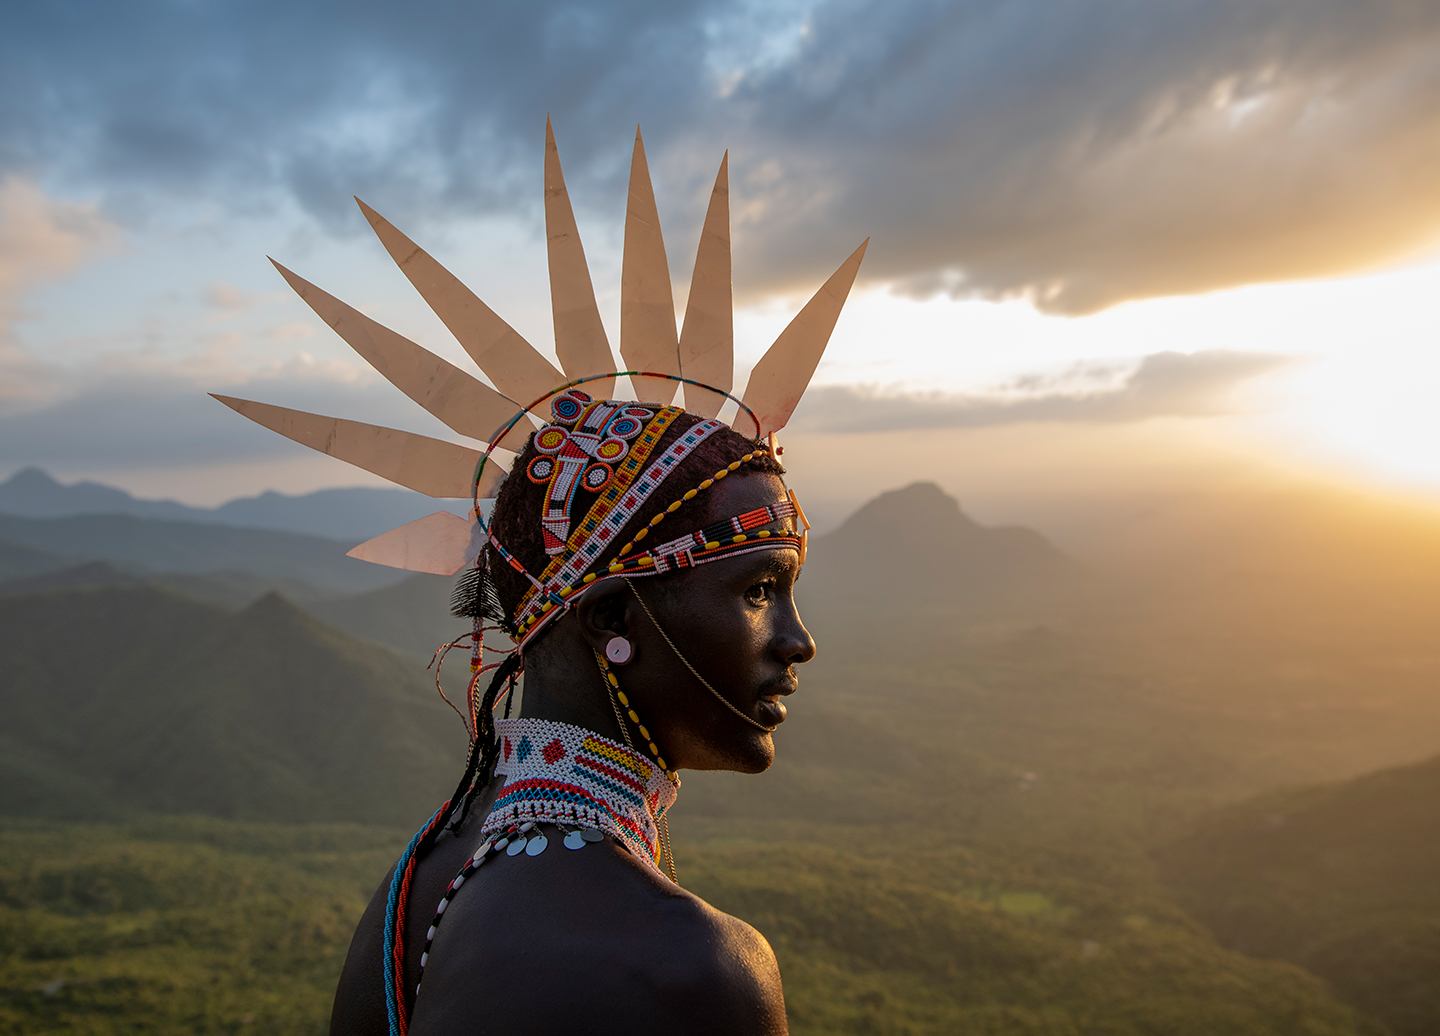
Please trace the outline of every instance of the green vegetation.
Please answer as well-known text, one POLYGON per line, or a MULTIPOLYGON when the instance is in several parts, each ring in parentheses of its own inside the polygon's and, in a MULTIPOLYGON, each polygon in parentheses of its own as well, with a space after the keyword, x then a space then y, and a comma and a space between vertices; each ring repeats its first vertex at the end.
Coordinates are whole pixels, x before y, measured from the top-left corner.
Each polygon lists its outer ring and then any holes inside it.
MULTIPOLYGON (((1255 555, 1236 568, 1205 561, 1165 575, 1174 585, 1086 584, 1087 574, 1024 530, 987 530, 934 503, 897 496, 861 515, 878 529, 900 529, 917 507, 934 521, 897 540, 886 564, 860 565, 866 530, 819 539, 801 594, 822 654, 805 671, 769 775, 686 774, 674 830, 685 885, 763 930, 779 954, 796 1033, 975 1033, 999 1036, 1415 1036, 1440 1030, 1440 834, 1430 808, 1440 793, 1440 762, 1356 778, 1356 774, 1436 754, 1440 649, 1429 635, 1436 586, 1417 577, 1404 606, 1272 575, 1255 555), (957 547, 938 562, 928 544, 940 539, 957 547)), ((302 609, 274 595, 236 611, 174 592, 197 585, 87 567, 0 588, 0 818, 0 1032, 320 1032, 348 938, 366 900, 412 828, 452 787, 465 741, 422 666, 430 645, 454 629, 439 582, 416 580, 302 609)), ((189 573, 209 601, 244 600, 266 578, 189 573)), ((1391 589, 1410 576, 1391 565, 1391 589)))
POLYGON ((62 1033, 311 1033, 323 1031, 334 982, 354 924, 378 876, 384 872, 394 839, 363 828, 272 826, 177 818, 121 828, 113 825, 18 825, 0 835, 0 1031, 62 1033))
POLYGON ((1343 997, 1384 1021, 1397 1036, 1427 1036, 1435 1031, 1440 1008, 1440 828, 1435 803, 1440 800, 1440 758, 1420 765, 1392 769, 1339 784, 1267 796, 1217 813, 1159 856, 1179 900, 1207 923, 1224 943, 1252 955, 1293 960, 1328 980, 1343 997))
MULTIPOLYGON (((767 931, 781 960, 795 1033, 933 1033, 1209 1036, 1213 1034, 1378 1034, 1298 968, 1253 960, 1219 948, 1165 901, 1122 895, 1021 863, 961 850, 896 851, 870 833, 833 831, 799 840, 756 841, 698 835, 679 848, 688 886, 767 931)), ((120 825, 17 823, 0 835, 0 1031, 67 1033, 311 1033, 323 1030, 336 977, 356 918, 405 834, 401 830, 332 825, 267 825, 177 817, 120 825)))

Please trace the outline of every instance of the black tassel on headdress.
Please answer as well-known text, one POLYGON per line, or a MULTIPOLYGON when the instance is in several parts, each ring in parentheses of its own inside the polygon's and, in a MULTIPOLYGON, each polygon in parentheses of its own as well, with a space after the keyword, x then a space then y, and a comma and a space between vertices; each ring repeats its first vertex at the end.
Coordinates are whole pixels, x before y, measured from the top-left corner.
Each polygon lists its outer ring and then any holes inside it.
POLYGON ((505 629, 510 629, 509 617, 500 602, 494 582, 483 562, 485 555, 481 554, 482 563, 467 569, 458 577, 451 594, 451 613, 457 617, 483 620, 505 629))
POLYGON ((500 691, 509 685, 513 694, 513 683, 520 671, 522 659, 516 651, 497 667, 484 695, 479 703, 476 716, 477 731, 468 756, 464 772, 449 801, 449 808, 416 847, 416 855, 425 854, 440 832, 448 826, 458 827, 467 818, 474 794, 491 780, 499 754, 499 744, 494 725, 493 710, 500 691))

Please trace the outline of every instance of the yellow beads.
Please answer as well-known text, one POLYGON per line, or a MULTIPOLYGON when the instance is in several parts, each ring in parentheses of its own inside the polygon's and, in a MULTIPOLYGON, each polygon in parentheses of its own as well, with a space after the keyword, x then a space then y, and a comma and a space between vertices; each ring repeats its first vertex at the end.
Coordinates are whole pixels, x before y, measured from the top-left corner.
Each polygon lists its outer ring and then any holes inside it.
POLYGON ((627 714, 631 721, 637 724, 640 722, 638 714, 634 709, 628 709, 627 714))
POLYGON ((609 674, 611 684, 617 688, 617 697, 622 706, 628 708, 630 703, 626 694, 618 689, 618 681, 614 678, 613 674, 609 674))
MULTIPOLYGON (((650 518, 647 524, 636 532, 631 540, 620 548, 617 557, 624 558, 631 554, 648 535, 651 529, 662 523, 667 516, 679 510, 684 502, 690 501, 722 479, 762 454, 761 450, 752 450, 700 482, 697 487, 687 490, 680 498, 671 502, 661 511, 650 518)), ((598 577, 597 572, 588 572, 574 585, 560 589, 558 597, 568 600, 580 587, 594 582, 598 577)), ((555 602, 551 600, 544 603, 537 614, 533 614, 518 626, 522 633, 534 626, 540 617, 554 610, 555 602)), ((654 567, 654 557, 642 556, 631 562, 632 568, 654 567)), ((608 574, 623 574, 627 566, 616 560, 605 567, 608 574)), ((722 545, 721 541, 710 540, 705 543, 705 549, 714 550, 722 545)), ((730 543, 744 543, 748 537, 743 534, 723 542, 730 543)), ((772 534, 767 530, 753 534, 764 539, 772 534)))
POLYGON ((731 541, 733 543, 742 543, 747 540, 747 536, 742 533, 734 536, 731 541))
POLYGON ((643 722, 638 725, 638 730, 642 738, 649 742, 653 743, 651 736, 643 722))

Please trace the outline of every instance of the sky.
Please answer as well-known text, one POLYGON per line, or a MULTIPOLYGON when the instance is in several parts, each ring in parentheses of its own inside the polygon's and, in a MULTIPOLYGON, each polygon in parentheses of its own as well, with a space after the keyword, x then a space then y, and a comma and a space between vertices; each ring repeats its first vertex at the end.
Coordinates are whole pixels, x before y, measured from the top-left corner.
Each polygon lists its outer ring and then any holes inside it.
POLYGON ((376 480, 248 424, 205 396, 212 390, 444 436, 450 434, 374 374, 283 284, 267 255, 461 366, 469 361, 376 242, 351 196, 362 197, 443 261, 543 352, 551 340, 541 189, 545 118, 552 118, 605 322, 615 343, 626 178, 635 126, 643 128, 679 308, 683 303, 711 182, 728 148, 736 300, 737 382, 824 278, 867 236, 866 260, 813 387, 784 437, 801 484, 835 509, 914 478, 933 478, 990 517, 1019 518, 1044 499, 1180 488, 1223 468, 1283 479, 1303 472, 1440 502, 1440 333, 1440 4, 1342 0, 936 3, 286 4, 257 2, 7 3, 0 15, 0 476, 28 465, 194 503, 376 480))

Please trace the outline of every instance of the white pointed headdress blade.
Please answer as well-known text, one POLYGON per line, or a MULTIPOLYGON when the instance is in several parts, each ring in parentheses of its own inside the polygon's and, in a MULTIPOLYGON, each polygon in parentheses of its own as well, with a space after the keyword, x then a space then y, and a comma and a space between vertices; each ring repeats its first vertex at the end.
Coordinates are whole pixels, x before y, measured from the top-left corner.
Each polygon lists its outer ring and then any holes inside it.
MULTIPOLYGON (((556 352, 566 376, 572 379, 614 370, 614 360, 600 316, 586 259, 563 176, 551 123, 547 116, 544 173, 544 193, 549 273, 556 352)), ((606 379, 587 383, 579 388, 596 398, 613 396, 614 379, 606 379)))
MULTIPOLYGON (((752 370, 743 400, 754 412, 760 424, 760 436, 777 432, 785 426, 813 376, 854 280, 868 244, 867 238, 840 266, 791 321, 752 370)), ((749 418, 742 412, 734 420, 735 428, 747 435, 753 432, 749 418)))
MULTIPOLYGON (((680 374, 672 287, 660 223, 641 133, 637 126, 630 173, 623 246, 621 296, 620 351, 627 369, 680 374)), ((638 400, 668 404, 674 397, 677 383, 666 379, 631 376, 638 400)))
POLYGON ((483 536, 477 536, 480 527, 473 517, 469 520, 447 511, 442 510, 383 533, 352 548, 346 555, 368 562, 408 571, 451 576, 473 562, 484 542, 483 536))
MULTIPOLYGON (((499 427, 513 416, 517 405, 477 379, 324 291, 272 259, 271 261, 297 294, 343 339, 378 372, 418 404, 457 433, 488 443, 499 427)), ((500 445, 519 450, 532 427, 523 421, 512 428, 500 445)))
POLYGON ((357 197, 356 201, 384 247, 424 299, 493 384, 518 407, 527 404, 567 379, 507 322, 487 306, 464 283, 395 226, 357 197))
MULTIPOLYGON (((393 483, 435 498, 471 499, 473 473, 481 456, 478 451, 413 433, 211 393, 213 397, 241 415, 296 442, 366 470, 393 483)), ((505 472, 493 455, 483 475, 478 496, 490 496, 505 472)))
MULTIPOLYGON (((734 364, 733 327, 733 300, 728 192, 728 151, 721 163, 712 192, 701 234, 679 341, 681 372, 684 376, 727 391, 732 388, 734 364)), ((684 387, 685 408, 703 417, 713 418, 725 403, 725 397, 687 383, 684 387)))

